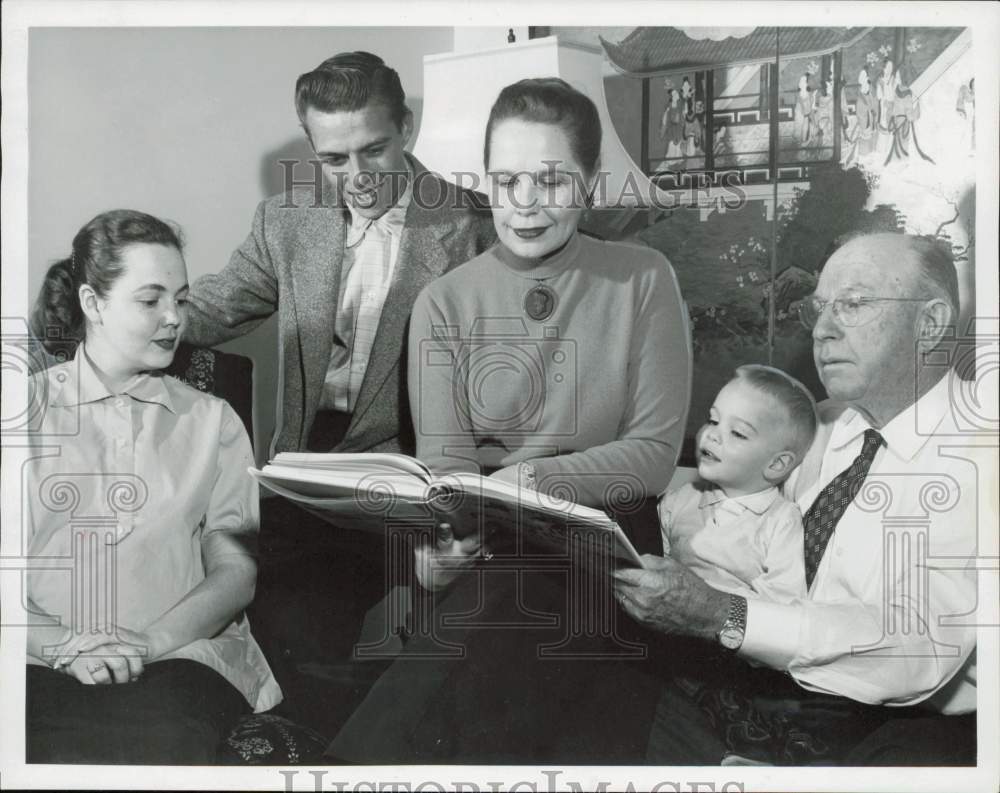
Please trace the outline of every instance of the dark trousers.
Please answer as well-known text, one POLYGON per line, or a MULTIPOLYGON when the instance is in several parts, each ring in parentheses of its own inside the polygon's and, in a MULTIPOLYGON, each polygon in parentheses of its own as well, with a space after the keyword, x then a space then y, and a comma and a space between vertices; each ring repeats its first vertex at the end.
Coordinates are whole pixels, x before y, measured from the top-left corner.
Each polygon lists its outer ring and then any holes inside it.
MULTIPOLYGON (((490 542, 493 558, 459 577, 448 590, 433 596, 416 587, 414 629, 399 656, 375 684, 326 752, 333 762, 374 764, 511 763, 632 764, 642 763, 660 684, 642 632, 615 606, 610 578, 604 568, 587 575, 571 554, 525 542, 522 550, 510 533, 498 529, 490 542)), ((660 546, 654 500, 616 517, 641 553, 660 546)))
POLYGON ((660 651, 673 644, 672 657, 660 666, 667 671, 647 749, 647 761, 660 765, 714 765, 731 753, 748 759, 793 766, 956 766, 976 764, 976 714, 942 716, 917 707, 889 707, 866 705, 841 697, 810 692, 797 685, 789 676, 771 670, 748 667, 742 660, 698 643, 669 638, 659 646, 660 651))
MULTIPOLYGON (((257 637, 282 686, 291 681, 283 678, 291 667, 301 663, 329 663, 349 660, 366 612, 386 593, 385 539, 377 534, 338 526, 278 495, 261 498, 260 548, 256 597, 248 612, 257 637)), ((329 452, 342 440, 352 415, 333 411, 319 411, 311 427, 306 447, 312 452, 329 452)))
MULTIPOLYGON (((367 691, 383 665, 371 663, 354 663, 354 646, 359 640, 366 615, 385 595, 396 579, 388 569, 387 542, 382 534, 336 525, 279 495, 261 499, 261 525, 256 596, 247 611, 256 636, 285 695, 280 712, 323 733, 333 735, 367 691)), ((352 416, 334 411, 320 411, 312 423, 306 445, 309 452, 325 453, 335 449, 342 440, 352 416)))
POLYGON ((85 686, 73 677, 41 666, 27 665, 26 693, 26 761, 30 763, 60 763, 190 765, 215 763, 217 746, 249 707, 243 695, 217 672, 198 662, 187 660, 167 660, 150 663, 135 683, 85 686))
POLYGON ((378 680, 327 751, 333 762, 373 764, 513 763, 632 764, 642 762, 659 684, 648 668, 649 660, 609 593, 581 582, 580 590, 586 593, 585 609, 599 608, 608 619, 604 626, 572 601, 580 596, 567 586, 567 574, 487 569, 502 558, 499 554, 479 571, 464 573, 433 606, 433 633, 411 637, 401 654, 378 680))
POLYGON ((301 663, 330 663, 350 660, 353 646, 357 642, 366 612, 385 595, 387 585, 385 539, 377 534, 335 526, 297 506, 285 498, 262 498, 260 552, 255 600, 248 611, 255 634, 281 683, 282 676, 289 666, 301 663))

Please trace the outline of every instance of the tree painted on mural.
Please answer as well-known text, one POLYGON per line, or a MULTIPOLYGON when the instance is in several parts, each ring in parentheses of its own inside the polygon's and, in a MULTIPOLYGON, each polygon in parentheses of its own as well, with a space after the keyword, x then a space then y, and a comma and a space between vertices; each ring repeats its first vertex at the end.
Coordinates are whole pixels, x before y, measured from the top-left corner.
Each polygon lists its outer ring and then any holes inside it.
POLYGON ((813 170, 810 190, 797 190, 794 197, 779 207, 777 266, 773 284, 771 280, 771 223, 765 219, 764 202, 750 202, 738 211, 712 215, 701 223, 693 213, 679 210, 636 235, 640 240, 663 251, 673 263, 691 314, 696 353, 721 341, 734 350, 767 345, 769 300, 773 289, 775 306, 775 336, 793 335, 799 331, 796 303, 814 290, 818 271, 836 240, 850 233, 903 230, 904 217, 893 207, 885 205, 865 209, 877 178, 856 167, 845 170, 833 165, 813 170))
POLYGON ((836 240, 851 233, 903 232, 905 219, 893 206, 879 205, 870 210, 865 208, 879 177, 858 167, 845 169, 832 165, 825 168, 813 168, 810 173, 811 179, 810 190, 796 190, 796 195, 779 212, 778 262, 786 266, 793 265, 815 274, 836 240))
POLYGON ((811 168, 811 189, 799 191, 778 209, 778 240, 776 273, 773 283, 770 276, 772 227, 762 201, 750 201, 737 210, 713 214, 701 221, 696 210, 676 209, 634 235, 634 239, 664 252, 674 267, 691 319, 695 365, 689 433, 695 432, 716 393, 738 364, 771 362, 798 377, 821 399, 825 394, 817 378, 812 358, 810 333, 799 323, 796 302, 814 291, 820 267, 837 239, 854 232, 902 231, 904 218, 893 206, 866 207, 878 178, 858 168, 843 169, 833 164, 826 168, 811 168), (774 337, 769 339, 768 304, 773 289, 775 310, 774 337))

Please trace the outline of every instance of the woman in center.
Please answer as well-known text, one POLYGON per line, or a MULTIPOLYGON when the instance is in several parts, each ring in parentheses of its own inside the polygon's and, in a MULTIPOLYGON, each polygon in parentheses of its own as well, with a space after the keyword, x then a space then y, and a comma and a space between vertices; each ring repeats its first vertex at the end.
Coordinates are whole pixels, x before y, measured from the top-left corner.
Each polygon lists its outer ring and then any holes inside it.
POLYGON ((651 497, 663 491, 672 473, 683 430, 689 387, 690 351, 680 294, 671 267, 662 254, 645 246, 604 242, 579 233, 578 224, 598 179, 601 130, 597 110, 589 98, 555 78, 524 80, 502 90, 490 113, 485 140, 485 162, 498 244, 428 286, 415 303, 410 328, 409 380, 418 455, 435 473, 480 472, 592 506, 606 505, 611 487, 629 482, 651 497))
MULTIPOLYGON (((636 506, 662 493, 672 475, 683 434, 690 389, 691 351, 683 304, 672 269, 662 253, 640 245, 603 242, 580 233, 577 226, 599 180, 601 128, 594 102, 558 78, 523 80, 500 91, 486 127, 484 159, 498 244, 427 286, 414 305, 409 338, 409 385, 418 456, 434 473, 477 472, 593 507, 636 506)), ((622 762, 642 759, 646 738, 642 715, 648 691, 616 679, 616 672, 635 680, 636 646, 624 637, 624 617, 599 618, 613 608, 604 574, 594 574, 593 588, 567 571, 531 571, 533 551, 500 530, 467 536, 469 527, 439 528, 436 545, 417 549, 418 611, 431 600, 435 603, 427 629, 412 637, 328 750, 338 759, 365 763, 516 762, 622 762), (570 585, 572 579, 591 595, 589 602, 570 585)), ((646 520, 622 519, 623 528, 644 528, 633 541, 639 546, 659 544, 659 531, 652 508, 646 520)))

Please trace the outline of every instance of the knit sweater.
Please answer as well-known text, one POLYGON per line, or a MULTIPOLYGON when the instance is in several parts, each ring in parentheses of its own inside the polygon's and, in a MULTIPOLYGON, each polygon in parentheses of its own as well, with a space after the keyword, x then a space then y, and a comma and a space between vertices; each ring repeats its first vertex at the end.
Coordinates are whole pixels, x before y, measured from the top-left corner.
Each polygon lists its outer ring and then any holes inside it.
POLYGON ((409 339, 409 385, 418 456, 436 473, 490 471, 530 459, 536 471, 536 489, 587 505, 618 506, 663 492, 672 474, 684 431, 691 381, 691 346, 685 311, 673 269, 662 254, 644 246, 599 241, 576 234, 557 254, 540 261, 521 259, 499 244, 430 284, 420 294, 413 309, 409 339), (540 303, 526 299, 528 292, 541 283, 557 296, 551 315, 538 320, 540 303))

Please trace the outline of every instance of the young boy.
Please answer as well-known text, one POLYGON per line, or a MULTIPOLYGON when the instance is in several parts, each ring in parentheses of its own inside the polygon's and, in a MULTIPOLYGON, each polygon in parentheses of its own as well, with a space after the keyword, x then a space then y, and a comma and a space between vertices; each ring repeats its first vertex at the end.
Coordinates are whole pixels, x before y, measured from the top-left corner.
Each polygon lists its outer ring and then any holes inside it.
MULTIPOLYGON (((698 480, 665 494, 658 505, 665 553, 686 565, 713 587, 730 592, 753 591, 779 603, 806 596, 802 520, 797 505, 783 497, 778 489, 804 457, 816 433, 817 415, 814 399, 803 385, 778 369, 759 365, 739 366, 732 380, 721 389, 697 438, 698 480)), ((823 745, 808 733, 789 731, 779 715, 765 716, 757 711, 750 698, 728 684, 747 675, 743 663, 722 654, 712 662, 696 655, 694 671, 684 666, 683 651, 678 647, 679 660, 674 683, 710 715, 727 749, 721 764, 805 763, 823 755, 823 745)), ((657 719, 672 717, 658 708, 657 719)))
POLYGON ((721 389, 696 440, 699 480, 664 495, 658 506, 665 553, 686 565, 713 587, 730 592, 751 591, 782 603, 806 594, 801 516, 796 505, 782 496, 778 488, 801 461, 812 442, 817 423, 815 400, 801 383, 778 369, 760 365, 739 366, 732 380, 721 389))

